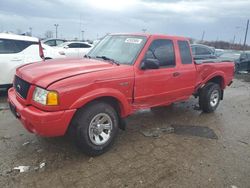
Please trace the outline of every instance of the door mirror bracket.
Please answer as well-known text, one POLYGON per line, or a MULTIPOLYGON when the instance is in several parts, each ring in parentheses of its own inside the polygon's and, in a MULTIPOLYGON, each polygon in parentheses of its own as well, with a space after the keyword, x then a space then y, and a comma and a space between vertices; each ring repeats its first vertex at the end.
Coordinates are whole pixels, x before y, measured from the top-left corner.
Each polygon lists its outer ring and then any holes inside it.
POLYGON ((141 68, 142 70, 151 69, 159 69, 160 65, 159 64, 159 60, 155 59, 148 58, 144 60, 143 60, 141 64, 141 68))

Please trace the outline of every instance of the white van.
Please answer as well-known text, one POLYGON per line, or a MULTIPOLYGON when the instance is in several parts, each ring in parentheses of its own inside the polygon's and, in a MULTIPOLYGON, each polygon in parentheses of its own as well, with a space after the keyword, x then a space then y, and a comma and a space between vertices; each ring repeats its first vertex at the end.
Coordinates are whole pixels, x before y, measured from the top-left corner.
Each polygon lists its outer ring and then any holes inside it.
POLYGON ((0 90, 7 89, 12 85, 13 80, 16 68, 22 65, 33 62, 37 62, 42 61, 44 57, 42 48, 39 39, 37 38, 25 36, 6 33, 0 33, 0 90))

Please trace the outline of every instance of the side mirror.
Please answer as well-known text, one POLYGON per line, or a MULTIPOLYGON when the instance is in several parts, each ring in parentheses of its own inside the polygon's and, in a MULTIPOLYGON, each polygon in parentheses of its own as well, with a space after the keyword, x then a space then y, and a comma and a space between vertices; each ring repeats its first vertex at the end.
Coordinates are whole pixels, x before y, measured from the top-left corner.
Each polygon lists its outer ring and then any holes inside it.
POLYGON ((146 59, 142 61, 141 68, 142 70, 151 69, 159 69, 160 65, 159 64, 159 60, 155 59, 146 59))
POLYGON ((66 49, 70 48, 68 46, 64 46, 65 50, 66 49))

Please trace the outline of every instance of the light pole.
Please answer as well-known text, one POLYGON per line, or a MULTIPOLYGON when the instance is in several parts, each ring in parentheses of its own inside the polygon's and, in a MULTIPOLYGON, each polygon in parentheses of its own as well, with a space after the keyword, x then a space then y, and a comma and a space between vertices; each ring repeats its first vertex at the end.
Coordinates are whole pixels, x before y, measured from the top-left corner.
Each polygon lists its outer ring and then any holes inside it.
POLYGON ((201 41, 205 40, 204 39, 205 33, 205 31, 203 31, 201 41))
POLYGON ((82 30, 81 33, 82 31, 82 41, 84 41, 84 32, 86 31, 82 30))
POLYGON ((57 37, 58 32, 57 34, 58 31, 58 28, 59 24, 54 24, 56 31, 56 39, 57 37))
POLYGON ((236 40, 238 34, 240 40, 239 41, 239 45, 241 45, 241 36, 240 38, 241 34, 242 33, 238 32, 238 30, 242 31, 245 29, 241 26, 236 26, 235 29, 235 34, 234 32, 235 40, 236 40))
POLYGON ((32 27, 29 27, 30 32, 30 36, 32 36, 32 27))
POLYGON ((247 23, 245 35, 244 42, 243 49, 245 52, 246 44, 247 37, 249 24, 249 19, 248 18, 247 23))

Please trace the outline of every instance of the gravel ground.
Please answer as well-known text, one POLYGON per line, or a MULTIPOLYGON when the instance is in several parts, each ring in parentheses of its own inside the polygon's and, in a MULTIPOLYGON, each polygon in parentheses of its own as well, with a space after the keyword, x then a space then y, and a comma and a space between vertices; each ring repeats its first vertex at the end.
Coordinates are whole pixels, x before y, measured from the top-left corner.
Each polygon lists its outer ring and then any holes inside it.
POLYGON ((215 113, 205 114, 194 108, 198 100, 193 98, 189 101, 152 111, 148 110, 141 111, 127 119, 127 131, 121 131, 112 149, 108 152, 98 157, 91 158, 78 151, 65 137, 55 138, 42 138, 28 132, 22 127, 21 123, 12 116, 6 104, 6 97, 1 97, 0 102, 0 187, 102 187, 219 187, 232 187, 245 188, 250 187, 250 85, 250 75, 239 75, 234 81, 233 85, 226 89, 224 99, 215 113), (28 166, 23 173, 12 169, 20 166, 28 166))

